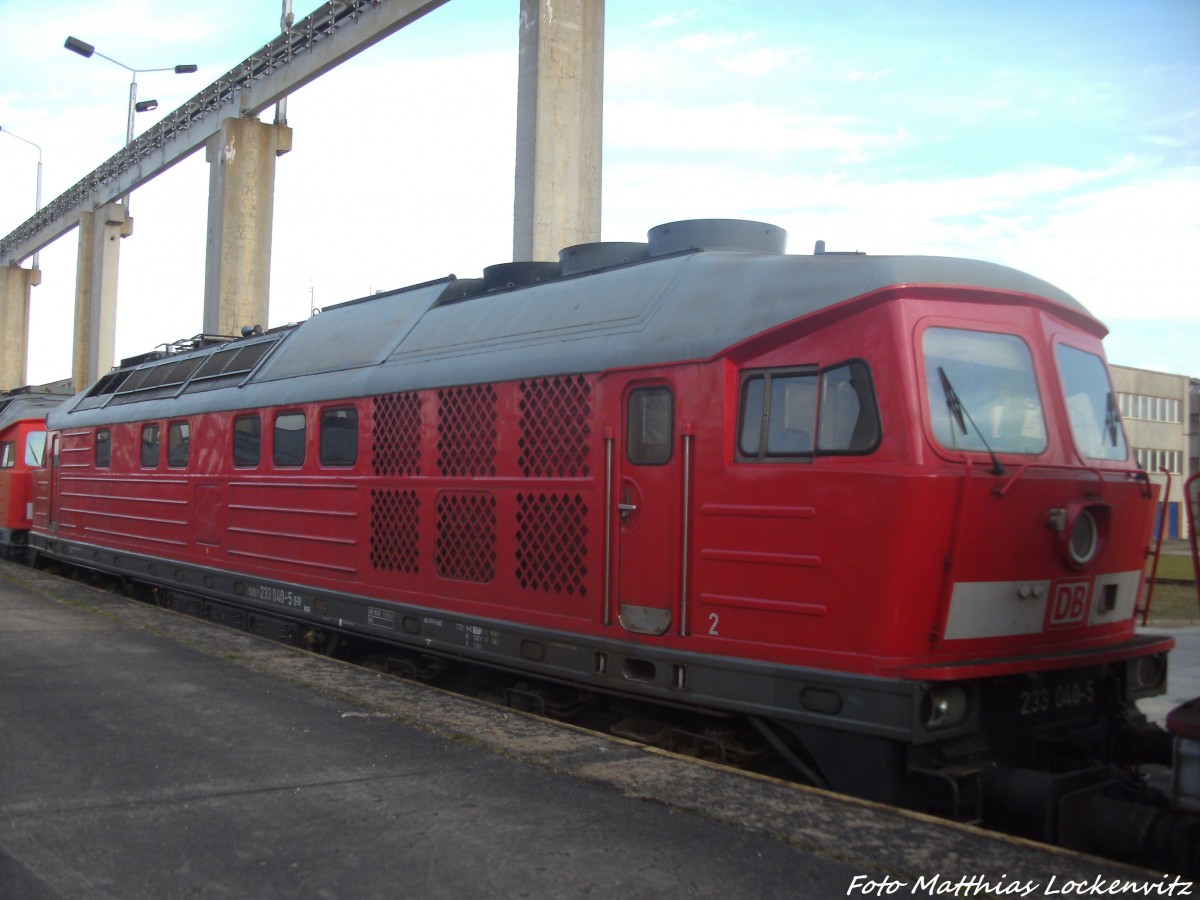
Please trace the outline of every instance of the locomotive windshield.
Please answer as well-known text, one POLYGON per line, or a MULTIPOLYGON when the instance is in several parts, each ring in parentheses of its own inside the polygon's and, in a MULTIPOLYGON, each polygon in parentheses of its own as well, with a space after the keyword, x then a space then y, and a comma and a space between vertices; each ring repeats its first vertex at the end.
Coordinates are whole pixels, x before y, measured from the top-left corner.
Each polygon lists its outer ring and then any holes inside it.
POLYGON ((956 450, 1033 454, 1042 452, 1047 447, 1047 433, 1030 352, 1025 343, 1015 335, 946 328, 930 328, 924 333, 923 342, 929 410, 934 436, 943 447, 956 450))
POLYGON ((1094 354, 1060 344, 1056 353, 1074 441, 1081 453, 1090 458, 1109 460, 1124 460, 1128 454, 1116 401, 1104 362, 1094 354))

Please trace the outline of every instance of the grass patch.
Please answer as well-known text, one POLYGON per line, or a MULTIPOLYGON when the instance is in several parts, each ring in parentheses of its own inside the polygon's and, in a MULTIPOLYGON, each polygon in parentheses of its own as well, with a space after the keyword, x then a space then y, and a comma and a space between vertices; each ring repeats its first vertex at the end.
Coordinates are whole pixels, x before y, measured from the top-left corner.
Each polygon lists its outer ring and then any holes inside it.
MULTIPOLYGON (((1163 554, 1159 560, 1157 574, 1158 578, 1194 581, 1195 575, 1190 555, 1186 556, 1180 555, 1169 555, 1163 554)), ((1149 572, 1149 564, 1146 571, 1149 572)))
MULTIPOLYGON (((1155 588, 1151 604, 1150 625, 1161 624, 1167 622, 1178 623, 1182 621, 1200 625, 1200 613, 1194 584, 1182 585, 1170 585, 1158 584, 1155 588)), ((1160 577, 1163 577, 1160 569, 1160 577)))

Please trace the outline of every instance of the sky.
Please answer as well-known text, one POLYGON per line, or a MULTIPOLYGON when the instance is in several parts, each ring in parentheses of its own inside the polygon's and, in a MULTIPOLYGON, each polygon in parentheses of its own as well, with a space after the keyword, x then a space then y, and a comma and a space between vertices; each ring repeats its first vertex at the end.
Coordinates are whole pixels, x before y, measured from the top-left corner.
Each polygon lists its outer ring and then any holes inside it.
MULTIPOLYGON (((1009 265, 1049 281, 1076 297, 1108 326, 1107 356, 1115 364, 1200 376, 1200 1, 1174 0, 609 0, 606 4, 602 238, 639 241, 656 224, 688 218, 749 218, 783 226, 791 253, 810 253, 818 238, 832 250, 971 257, 1009 265)), ((310 309, 454 273, 467 278, 511 257, 519 0, 454 0, 292 95, 287 106, 294 148, 277 162, 269 328, 308 317, 310 309)), ((197 63, 197 75, 139 74, 138 99, 157 98, 160 110, 138 115, 139 134, 279 33, 280 0, 216 0, 187 4, 155 0, 0 0, 0 128, 41 146, 44 204, 59 195, 124 145, 130 75, 117 65, 64 50, 68 34, 137 69, 197 63)), ((116 352, 119 359, 201 332, 209 165, 200 151, 132 194, 133 235, 121 242, 116 352)), ((28 382, 37 384, 69 376, 77 244, 74 230, 41 252, 42 284, 32 290, 28 382)), ((38 150, 0 133, 0 234, 6 234, 34 213, 38 150)), ((298 20, 319 4, 293 0, 298 20)))

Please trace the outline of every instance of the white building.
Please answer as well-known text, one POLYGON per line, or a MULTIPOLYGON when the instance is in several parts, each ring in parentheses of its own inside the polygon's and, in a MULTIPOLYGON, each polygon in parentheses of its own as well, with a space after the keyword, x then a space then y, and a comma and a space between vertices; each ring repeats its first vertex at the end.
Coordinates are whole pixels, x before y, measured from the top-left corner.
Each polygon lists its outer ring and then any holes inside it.
POLYGON ((1165 490, 1168 480, 1164 470, 1170 474, 1170 488, 1164 499, 1166 503, 1164 523, 1167 538, 1186 538, 1188 534, 1183 487, 1188 476, 1200 467, 1200 448, 1197 421, 1200 416, 1200 382, 1187 376, 1109 365, 1128 441, 1140 466, 1150 473, 1151 479, 1165 490))

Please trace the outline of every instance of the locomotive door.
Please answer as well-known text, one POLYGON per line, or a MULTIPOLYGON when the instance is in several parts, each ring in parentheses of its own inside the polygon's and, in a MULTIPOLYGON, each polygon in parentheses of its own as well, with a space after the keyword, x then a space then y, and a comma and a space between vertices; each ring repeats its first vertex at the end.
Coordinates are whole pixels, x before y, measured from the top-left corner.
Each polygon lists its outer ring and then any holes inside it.
POLYGON ((674 391, 666 384, 634 384, 624 391, 623 435, 616 449, 617 464, 613 499, 616 536, 616 619, 627 631, 658 636, 679 628, 676 612, 681 563, 680 541, 681 465, 676 439, 674 391))

